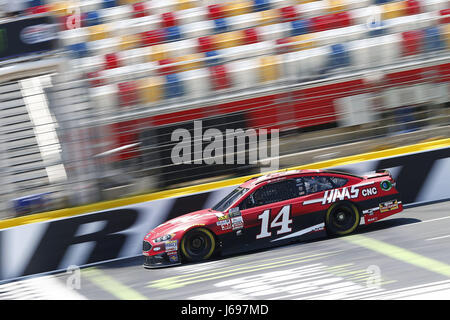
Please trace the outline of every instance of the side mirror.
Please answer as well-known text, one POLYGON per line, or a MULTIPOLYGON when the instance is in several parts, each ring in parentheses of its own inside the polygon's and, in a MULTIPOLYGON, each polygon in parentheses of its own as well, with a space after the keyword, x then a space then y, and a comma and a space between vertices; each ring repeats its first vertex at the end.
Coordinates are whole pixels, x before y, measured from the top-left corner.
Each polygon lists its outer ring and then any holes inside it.
POLYGON ((228 212, 230 217, 240 216, 241 215, 240 208, 238 207, 233 207, 235 208, 230 208, 229 212, 228 212))

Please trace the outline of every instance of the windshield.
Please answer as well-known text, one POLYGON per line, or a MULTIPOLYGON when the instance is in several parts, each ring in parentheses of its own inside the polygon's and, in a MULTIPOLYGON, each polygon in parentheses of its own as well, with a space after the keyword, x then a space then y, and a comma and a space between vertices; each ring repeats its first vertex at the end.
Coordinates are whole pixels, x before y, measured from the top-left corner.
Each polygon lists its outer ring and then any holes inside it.
POLYGON ((244 194, 250 189, 239 187, 235 189, 229 194, 216 204, 212 209, 218 211, 224 211, 230 206, 244 194))

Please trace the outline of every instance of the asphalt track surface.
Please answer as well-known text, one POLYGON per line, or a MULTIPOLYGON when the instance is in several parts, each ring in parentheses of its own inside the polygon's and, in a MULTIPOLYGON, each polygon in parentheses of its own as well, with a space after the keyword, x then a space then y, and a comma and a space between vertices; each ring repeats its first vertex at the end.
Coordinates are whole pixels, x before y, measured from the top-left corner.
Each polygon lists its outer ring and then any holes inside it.
MULTIPOLYGON (((64 273, 38 278, 32 281, 41 281, 38 286, 41 292, 27 298, 52 298, 45 293, 52 291, 58 299, 148 299, 168 300, 175 299, 209 300, 213 299, 252 300, 337 299, 450 299, 450 201, 417 207, 409 208, 400 213, 368 226, 361 226, 355 234, 338 238, 327 238, 310 242, 298 243, 266 250, 220 258, 206 262, 159 269, 147 270, 142 267, 142 257, 107 263, 81 269, 79 283, 73 282, 72 274, 64 273), (71 289, 67 286, 78 285, 78 289, 71 289)), ((20 282, 6 284, 0 299, 22 299, 18 287, 20 282)))

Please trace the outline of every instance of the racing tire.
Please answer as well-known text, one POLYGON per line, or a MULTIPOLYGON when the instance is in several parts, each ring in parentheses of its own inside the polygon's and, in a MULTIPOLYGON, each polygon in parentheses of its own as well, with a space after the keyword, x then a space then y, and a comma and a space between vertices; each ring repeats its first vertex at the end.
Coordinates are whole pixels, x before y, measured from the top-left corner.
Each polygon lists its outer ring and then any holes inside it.
POLYGON ((349 234, 356 230, 360 223, 361 215, 358 209, 354 204, 350 203, 339 203, 331 206, 327 212, 325 219, 325 223, 326 229, 329 235, 336 236, 341 236, 349 234))
POLYGON ((184 235, 181 241, 181 252, 184 259, 190 262, 195 262, 205 260, 211 257, 214 252, 216 248, 216 241, 214 236, 212 232, 205 228, 197 228, 189 231, 184 235))

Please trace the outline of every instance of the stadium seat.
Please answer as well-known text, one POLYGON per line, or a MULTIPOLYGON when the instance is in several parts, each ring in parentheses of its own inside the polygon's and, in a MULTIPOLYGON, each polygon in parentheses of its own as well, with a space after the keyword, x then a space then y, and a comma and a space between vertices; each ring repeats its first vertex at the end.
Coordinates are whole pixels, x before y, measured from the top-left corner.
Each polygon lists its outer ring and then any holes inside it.
POLYGON ((240 15, 251 12, 253 6, 252 2, 243 0, 231 0, 231 1, 223 3, 223 11, 226 17, 240 15))
POLYGON ((142 45, 146 46, 150 46, 162 43, 165 39, 165 35, 163 30, 161 29, 154 29, 156 30, 147 31, 142 33, 141 36, 141 41, 142 45))
POLYGON ((237 31, 230 31, 232 32, 228 32, 217 34, 212 36, 213 46, 214 50, 235 47, 241 45, 243 41, 243 36, 241 32, 237 31))
POLYGON ((310 33, 310 29, 309 22, 308 20, 295 20, 291 22, 291 36, 295 36, 304 34, 309 33, 310 33))
POLYGON ((385 4, 381 6, 381 16, 382 20, 385 20, 400 17, 406 15, 406 11, 407 7, 405 1, 401 1, 397 2, 394 2, 385 4))
POLYGON ((177 21, 176 16, 174 12, 166 12, 161 15, 162 27, 164 28, 173 27, 177 25, 177 21))
POLYGON ((271 10, 267 10, 259 12, 258 13, 258 25, 268 25, 277 22, 279 19, 279 15, 277 10, 275 9, 269 9, 271 10))
POLYGON ((177 63, 176 67, 176 72, 182 72, 197 69, 199 69, 203 67, 203 59, 204 55, 199 53, 193 53, 195 54, 186 55, 179 57, 174 58, 174 59, 177 63))
POLYGON ((225 12, 224 12, 222 4, 213 4, 207 6, 208 14, 208 19, 212 20, 217 19, 221 19, 226 17, 225 12))
POLYGON ((244 30, 243 31, 243 44, 250 44, 254 43, 259 42, 259 37, 258 32, 256 28, 249 28, 244 30))
POLYGON ((278 80, 281 76, 280 66, 280 62, 277 56, 273 55, 269 56, 265 56, 261 57, 258 59, 259 67, 259 82, 266 82, 278 80))
POLYGON ((110 36, 108 24, 101 24, 99 25, 95 25, 88 27, 87 27, 89 34, 89 41, 94 41, 108 38, 110 36))
POLYGON ((137 80, 137 84, 140 101, 144 103, 154 103, 159 101, 164 98, 164 82, 163 78, 158 76, 153 76, 155 77, 151 77, 137 80))
POLYGON ((288 22, 296 20, 300 18, 298 15, 297 11, 295 6, 287 6, 280 9, 280 13, 281 21, 286 22, 288 22))
POLYGON ((204 37, 200 37, 197 39, 198 43, 198 51, 201 52, 205 52, 215 50, 214 43, 213 45, 213 40, 211 36, 202 36, 204 37))
POLYGON ((92 12, 87 12, 83 20, 83 25, 87 27, 91 26, 98 25, 102 24, 102 20, 101 20, 98 12, 96 11, 90 11, 92 12))
POLYGON ((148 12, 148 8, 145 2, 137 2, 132 4, 132 14, 134 18, 138 18, 147 16, 149 14, 148 12))
POLYGON ((445 24, 450 23, 450 8, 448 9, 441 10, 440 9, 439 14, 442 18, 439 21, 440 24, 445 24))
POLYGON ((424 36, 421 30, 413 30, 409 31, 406 31, 401 34, 402 36, 402 55, 405 56, 415 55, 421 53, 422 48, 422 44, 424 36))
POLYGON ((420 14, 422 11, 421 4, 420 6, 420 1, 416 0, 406 0, 406 7, 405 11, 406 15, 413 15, 420 14))
POLYGON ((177 67, 173 64, 177 62, 176 61, 174 58, 168 58, 160 60, 159 59, 158 63, 160 66, 158 73, 160 75, 165 75, 172 74, 176 72, 177 72, 177 67))
POLYGON ((213 20, 214 22, 214 32, 217 33, 222 33, 228 31, 229 29, 228 23, 226 19, 228 18, 220 18, 213 20))
POLYGON ((218 90, 227 89, 231 87, 231 83, 230 78, 225 65, 215 65, 217 66, 213 66, 209 67, 210 77, 213 91, 214 90, 218 90))
POLYGON ((128 82, 123 82, 118 84, 119 100, 119 105, 123 107, 126 106, 132 106, 138 103, 139 101, 138 89, 136 81, 126 81, 128 82))
POLYGON ((120 65, 118 55, 117 53, 109 53, 104 56, 105 60, 105 69, 111 69, 120 67, 120 65))
POLYGON ((447 49, 450 50, 450 24, 446 24, 441 27, 442 29, 442 34, 446 44, 447 49))
POLYGON ((263 11, 271 9, 271 5, 270 0, 253 0, 253 11, 256 12, 263 11))
POLYGON ((350 56, 348 52, 348 50, 344 44, 335 44, 331 45, 330 49, 329 68, 333 69, 350 66, 351 62, 350 61, 350 56))
POLYGON ((84 42, 80 42, 82 43, 78 43, 70 45, 69 44, 69 49, 71 53, 72 57, 77 58, 87 57, 89 54, 89 50, 88 52, 87 44, 84 42))
POLYGON ((182 38, 180 27, 176 26, 172 26, 165 29, 165 40, 168 41, 172 41, 181 40, 182 38))
POLYGON ((212 66, 217 65, 221 63, 221 59, 218 57, 218 52, 214 50, 215 51, 208 51, 204 53, 205 60, 204 63, 207 66, 212 66))
POLYGON ((177 97, 180 97, 184 95, 184 89, 182 81, 180 79, 179 75, 175 73, 171 74, 167 74, 165 77, 164 91, 164 95, 165 99, 169 99, 177 97))
POLYGON ((304 34, 306 35, 301 35, 290 37, 289 40, 290 40, 289 51, 296 51, 301 50, 310 49, 316 46, 316 44, 314 36, 316 34, 304 34))
POLYGON ((116 0, 103 0, 103 8, 111 8, 116 6, 117 4, 116 0))
POLYGON ((345 0, 327 0, 326 3, 326 9, 328 13, 334 13, 342 11, 348 10, 347 3, 345 0))
POLYGON ((424 48, 426 52, 430 52, 440 50, 445 48, 442 36, 440 31, 438 27, 432 27, 424 30, 424 38, 425 48, 424 48))

